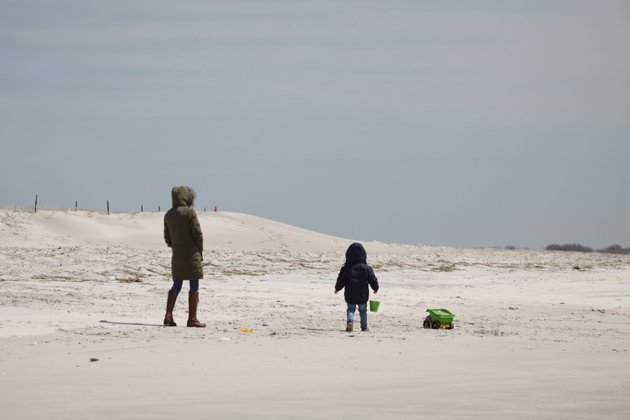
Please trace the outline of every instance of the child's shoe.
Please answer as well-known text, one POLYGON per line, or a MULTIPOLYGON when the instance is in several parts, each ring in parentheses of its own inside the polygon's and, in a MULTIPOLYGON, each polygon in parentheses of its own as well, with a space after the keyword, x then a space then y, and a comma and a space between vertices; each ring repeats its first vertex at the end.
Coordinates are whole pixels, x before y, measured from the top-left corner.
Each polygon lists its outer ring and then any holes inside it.
POLYGON ((363 327, 360 329, 364 332, 368 332, 370 331, 369 327, 363 327))
POLYGON ((352 332, 353 330, 353 322, 347 322, 346 328, 346 332, 352 332))

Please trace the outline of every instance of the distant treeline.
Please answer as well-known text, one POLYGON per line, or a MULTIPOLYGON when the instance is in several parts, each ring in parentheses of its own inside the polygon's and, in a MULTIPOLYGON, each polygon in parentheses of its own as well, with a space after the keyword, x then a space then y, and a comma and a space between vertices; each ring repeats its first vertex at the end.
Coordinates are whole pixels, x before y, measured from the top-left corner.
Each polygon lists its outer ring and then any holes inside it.
POLYGON ((619 245, 612 245, 606 248, 595 250, 593 248, 585 246, 578 244, 566 244, 562 245, 556 244, 551 244, 546 247, 545 250, 556 251, 585 252, 589 253, 592 252, 608 253, 613 254, 630 254, 630 248, 624 248, 619 245))

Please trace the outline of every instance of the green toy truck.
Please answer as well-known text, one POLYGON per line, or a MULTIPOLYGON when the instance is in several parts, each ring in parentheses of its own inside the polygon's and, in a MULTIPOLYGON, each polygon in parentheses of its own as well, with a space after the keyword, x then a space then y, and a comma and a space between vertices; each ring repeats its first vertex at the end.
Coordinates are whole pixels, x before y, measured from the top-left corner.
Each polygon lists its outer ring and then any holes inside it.
POLYGON ((453 320, 456 316, 448 310, 443 308, 441 309, 428 309, 426 310, 429 314, 425 319, 423 323, 423 328, 441 329, 439 328, 448 329, 453 329, 454 327, 453 320))

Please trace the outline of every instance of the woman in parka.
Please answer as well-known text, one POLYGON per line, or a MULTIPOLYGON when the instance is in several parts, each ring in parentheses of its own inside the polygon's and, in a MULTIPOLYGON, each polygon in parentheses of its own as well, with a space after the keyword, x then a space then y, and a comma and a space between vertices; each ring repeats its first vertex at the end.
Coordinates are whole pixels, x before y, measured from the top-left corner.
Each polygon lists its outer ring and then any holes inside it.
POLYGON ((195 211, 192 207, 197 194, 192 188, 185 186, 178 186, 172 188, 172 207, 164 216, 164 236, 166 244, 172 248, 172 271, 173 285, 168 294, 166 313, 164 320, 164 326, 176 326, 173 316, 173 311, 177 297, 182 288, 183 280, 190 280, 188 327, 207 327, 197 319, 197 311, 199 300, 199 280, 203 278, 202 260, 203 246, 203 234, 195 211))

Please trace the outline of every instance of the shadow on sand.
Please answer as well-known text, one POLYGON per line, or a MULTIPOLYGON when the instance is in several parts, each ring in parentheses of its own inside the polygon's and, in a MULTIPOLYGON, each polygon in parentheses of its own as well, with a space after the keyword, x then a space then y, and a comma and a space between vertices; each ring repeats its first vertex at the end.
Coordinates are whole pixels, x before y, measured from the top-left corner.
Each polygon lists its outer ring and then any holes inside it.
POLYGON ((115 325, 137 326, 154 327, 164 327, 164 325, 160 324, 148 324, 144 323, 124 322, 119 322, 104 320, 100 320, 99 322, 101 323, 115 325))

